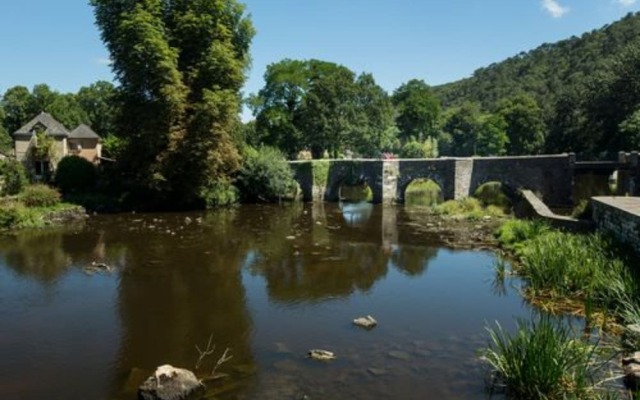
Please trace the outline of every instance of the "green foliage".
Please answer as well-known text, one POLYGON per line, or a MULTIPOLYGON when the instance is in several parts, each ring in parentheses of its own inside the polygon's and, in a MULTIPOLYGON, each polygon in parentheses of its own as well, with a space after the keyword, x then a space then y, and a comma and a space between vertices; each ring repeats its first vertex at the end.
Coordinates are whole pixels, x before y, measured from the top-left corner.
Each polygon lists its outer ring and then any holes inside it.
POLYGON ((473 197, 469 197, 458 200, 450 200, 433 207, 433 212, 438 215, 444 215, 465 218, 475 220, 482 218, 485 216, 498 217, 502 217, 505 215, 503 211, 496 207, 490 207, 484 208, 479 200, 473 197))
POLYGON ((552 320, 550 316, 542 316, 531 322, 518 321, 516 333, 509 334, 498 324, 496 328, 488 328, 491 340, 490 347, 484 351, 484 355, 489 364, 495 369, 497 383, 505 384, 509 398, 526 400, 557 400, 570 398, 581 399, 593 398, 590 385, 592 371, 588 370, 595 358, 595 346, 583 343, 575 336, 567 326, 560 322, 552 320))
POLYGON ((511 219, 501 225, 496 232, 496 236, 501 245, 506 248, 517 251, 525 246, 529 241, 550 231, 550 226, 540 220, 526 221, 528 220, 511 219))
POLYGON ((474 193, 473 196, 481 201, 484 206, 494 205, 506 211, 508 211, 511 207, 511 201, 503 189, 503 186, 501 182, 491 181, 493 182, 487 182, 479 186, 474 193))
POLYGON ((18 194, 28 183, 27 174, 25 169, 21 162, 10 159, 0 160, 0 180, 2 181, 0 184, 0 195, 6 196, 18 194))
POLYGON ((426 83, 421 80, 413 79, 397 88, 393 94, 393 104, 395 105, 397 114, 396 123, 399 130, 401 138, 407 140, 411 138, 417 138, 418 141, 422 141, 428 136, 435 136, 437 122, 440 111, 440 102, 426 83))
POLYGON ((103 151, 104 155, 113 159, 117 161, 123 153, 128 145, 127 140, 120 137, 114 135, 110 135, 102 139, 103 151))
POLYGON ((240 93, 250 61, 249 46, 255 30, 244 13, 244 6, 234 0, 216 2, 201 0, 144 1, 127 0, 115 2, 108 0, 92 0, 98 26, 111 57, 113 70, 121 85, 117 96, 121 107, 115 127, 127 145, 117 159, 123 175, 129 177, 129 185, 156 198, 147 200, 163 200, 175 207, 193 205, 227 203, 233 199, 229 177, 240 167, 240 158, 235 142, 239 121, 237 116, 241 105, 240 93))
POLYGON ((521 53, 503 61, 475 71, 473 77, 434 88, 435 93, 447 108, 461 107, 465 102, 479 103, 483 109, 503 116, 509 125, 509 154, 535 154, 543 151, 553 153, 574 151, 590 158, 601 158, 621 150, 634 150, 640 144, 634 114, 640 107, 640 40, 640 13, 629 14, 619 21, 588 33, 552 44, 544 44, 533 50, 521 53), (521 100, 507 107, 503 104, 516 98, 521 100))
POLYGON ((206 208, 208 209, 220 206, 229 206, 235 204, 239 201, 239 196, 238 189, 228 181, 214 181, 204 188, 200 194, 200 196, 203 200, 206 208))
POLYGON ((283 154, 277 149, 270 147, 261 147, 257 149, 248 148, 245 155, 243 165, 238 175, 237 182, 241 195, 245 201, 263 201, 270 202, 295 197, 297 188, 297 184, 293 178, 293 173, 283 154))
POLYGON ((344 66, 318 60, 301 61, 285 59, 277 63, 269 65, 265 74, 265 86, 257 95, 250 98, 249 102, 256 117, 256 130, 260 143, 276 147, 293 159, 300 150, 311 149, 315 158, 320 158, 326 150, 333 157, 348 150, 368 156, 378 156, 380 151, 391 146, 395 135, 393 124, 393 107, 387 94, 375 81, 369 73, 358 76, 344 66))
POLYGON ((24 212, 24 205, 12 203, 14 204, 4 205, 0 208, 0 229, 9 229, 15 226, 20 222, 22 213, 24 212))
POLYGON ((406 206, 434 206, 443 202, 444 199, 442 190, 436 182, 428 179, 417 179, 410 183, 406 189, 404 197, 406 206))
POLYGON ((331 161, 321 160, 314 160, 311 164, 313 177, 314 179, 314 184, 317 186, 326 186, 328 179, 329 174, 331 165, 331 161))
POLYGON ((541 153, 544 147, 546 131, 546 127, 543 117, 543 112, 533 97, 526 95, 521 95, 501 100, 498 104, 498 115, 503 118, 506 124, 506 131, 508 138, 508 153, 512 155, 520 155, 537 154, 541 153))
POLYGON ((59 192, 55 189, 47 185, 39 184, 26 186, 19 196, 20 201, 27 207, 49 207, 60 203, 61 197, 59 192))
POLYGON ((404 144, 400 152, 402 158, 438 158, 438 140, 432 137, 428 137, 422 142, 418 141, 417 139, 413 138, 404 144))
POLYGON ((411 140, 406 143, 402 148, 400 154, 402 158, 407 158, 412 159, 419 158, 423 158, 423 148, 422 144, 416 140, 411 140))
POLYGON ((55 183, 65 194, 70 192, 87 190, 94 187, 96 183, 97 173, 96 167, 90 161, 78 156, 65 156, 57 165, 55 176, 55 183))
POLYGON ((55 138, 43 132, 36 133, 35 142, 30 148, 31 152, 30 156, 35 160, 50 161, 55 161, 57 157, 56 146, 56 142, 55 138))

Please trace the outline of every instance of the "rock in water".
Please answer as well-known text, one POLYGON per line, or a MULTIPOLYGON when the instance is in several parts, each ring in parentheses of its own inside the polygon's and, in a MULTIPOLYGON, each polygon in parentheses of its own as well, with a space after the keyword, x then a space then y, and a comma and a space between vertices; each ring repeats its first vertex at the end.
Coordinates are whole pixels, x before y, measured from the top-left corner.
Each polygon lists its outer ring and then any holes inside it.
POLYGON ((199 399, 205 394, 205 387, 190 370, 176 368, 170 365, 164 365, 157 368, 154 374, 148 378, 138 389, 138 400, 194 400, 199 399))
POLYGON ((313 349, 309 351, 308 356, 314 360, 327 361, 335 359, 336 357, 334 353, 329 351, 318 349, 313 349))
POLYGON ((370 315, 365 316, 367 317, 361 317, 353 320, 353 324, 363 328, 370 329, 374 328, 377 324, 377 321, 370 315))

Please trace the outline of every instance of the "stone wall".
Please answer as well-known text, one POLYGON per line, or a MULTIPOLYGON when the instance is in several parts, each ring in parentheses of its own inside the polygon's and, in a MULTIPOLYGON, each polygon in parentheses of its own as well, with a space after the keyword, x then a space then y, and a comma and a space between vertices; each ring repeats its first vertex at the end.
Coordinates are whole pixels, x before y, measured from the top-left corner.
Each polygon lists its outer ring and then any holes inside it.
POLYGON ((607 234, 611 234, 623 243, 630 245, 640 255, 640 198, 636 197, 593 197, 591 201, 593 213, 593 219, 598 230, 607 234))

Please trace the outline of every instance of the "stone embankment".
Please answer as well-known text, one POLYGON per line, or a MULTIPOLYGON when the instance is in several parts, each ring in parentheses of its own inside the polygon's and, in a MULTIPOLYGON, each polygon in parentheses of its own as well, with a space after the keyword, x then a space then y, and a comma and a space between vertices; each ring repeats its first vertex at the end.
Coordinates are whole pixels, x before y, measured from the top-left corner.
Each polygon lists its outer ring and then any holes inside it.
POLYGON ((640 197, 594 197, 592 200, 593 219, 599 231, 613 235, 617 239, 633 248, 640 255, 640 197))

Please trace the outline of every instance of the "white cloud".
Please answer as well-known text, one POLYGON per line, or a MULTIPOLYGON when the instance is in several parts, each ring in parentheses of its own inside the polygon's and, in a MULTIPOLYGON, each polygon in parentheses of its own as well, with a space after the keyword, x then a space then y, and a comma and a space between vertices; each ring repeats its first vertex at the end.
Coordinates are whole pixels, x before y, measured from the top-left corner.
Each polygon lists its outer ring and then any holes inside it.
POLYGON ((110 65, 112 64, 112 60, 109 58, 98 58, 94 60, 97 64, 104 65, 110 65))
MULTIPOLYGON (((561 18, 565 14, 570 11, 569 7, 562 6, 557 0, 542 0, 542 5, 545 10, 554 18, 561 18)), ((625 2, 631 1, 636 1, 634 0, 617 0, 625 2)))
POLYGON ((616 0, 616 2, 620 5, 624 7, 628 7, 636 3, 636 0, 616 0))

